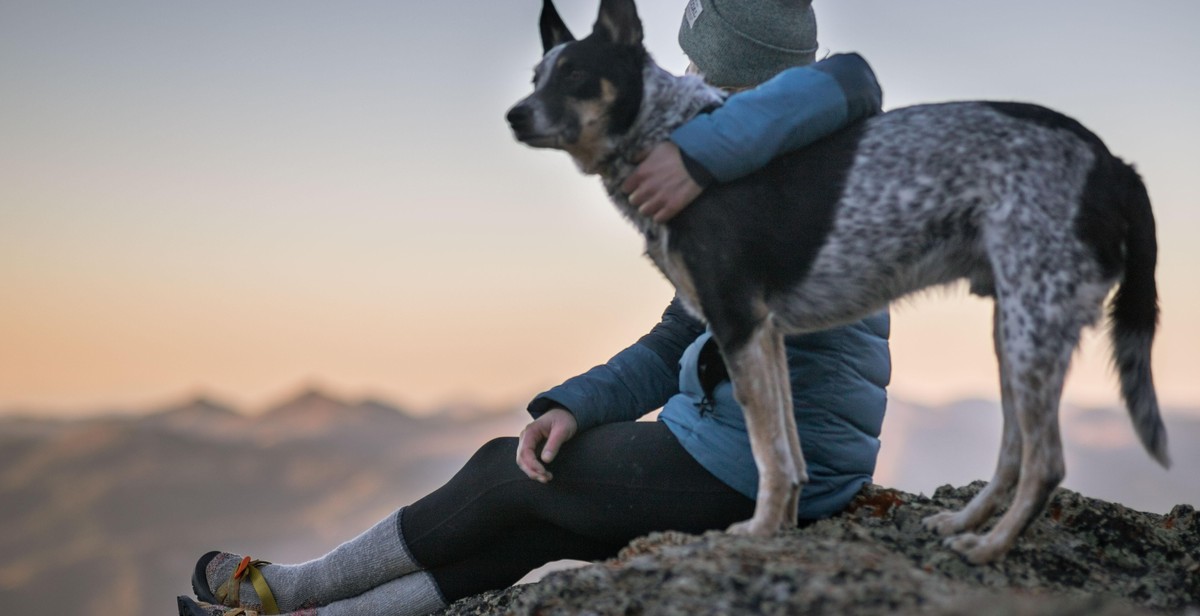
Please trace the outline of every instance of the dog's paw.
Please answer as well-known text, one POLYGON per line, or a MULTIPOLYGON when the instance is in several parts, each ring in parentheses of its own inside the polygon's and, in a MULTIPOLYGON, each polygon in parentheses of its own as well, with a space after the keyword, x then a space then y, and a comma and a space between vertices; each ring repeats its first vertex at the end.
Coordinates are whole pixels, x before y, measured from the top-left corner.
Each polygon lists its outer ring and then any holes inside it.
POLYGON ((769 536, 775 534, 781 527, 777 524, 764 523, 761 519, 752 518, 732 525, 725 531, 730 534, 746 536, 763 537, 769 536))
POLYGON ((978 565, 994 561, 1005 553, 1005 548, 988 539, 988 536, 971 533, 965 533, 960 535, 946 538, 942 543, 947 547, 963 555, 970 563, 978 565))
POLYGON ((926 530, 934 531, 941 536, 948 537, 965 530, 966 526, 963 517, 962 512, 945 511, 927 517, 922 520, 922 524, 926 530))

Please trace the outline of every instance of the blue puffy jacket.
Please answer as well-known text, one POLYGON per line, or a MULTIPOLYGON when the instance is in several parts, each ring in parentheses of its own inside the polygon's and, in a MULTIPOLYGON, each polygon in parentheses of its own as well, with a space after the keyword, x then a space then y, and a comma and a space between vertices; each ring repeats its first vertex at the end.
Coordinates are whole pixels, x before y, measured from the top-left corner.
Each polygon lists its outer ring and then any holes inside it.
MULTIPOLYGON (((702 387, 699 364, 710 334, 674 300, 652 331, 605 363, 535 397, 527 409, 535 417, 558 405, 570 410, 582 430, 608 422, 634 420, 661 407, 660 418, 698 462, 726 484, 753 499, 757 495, 758 479, 743 415, 728 381, 702 387)), ((874 472, 890 374, 887 312, 853 324, 816 333, 788 337, 786 342, 796 422, 810 477, 801 495, 799 517, 811 520, 838 513, 874 472)), ((677 129, 671 138, 680 146, 690 173, 702 183, 732 180, 756 170, 778 154, 802 147, 880 109, 880 90, 869 67, 859 56, 851 54, 788 70, 755 89, 731 96, 724 106, 677 129)))

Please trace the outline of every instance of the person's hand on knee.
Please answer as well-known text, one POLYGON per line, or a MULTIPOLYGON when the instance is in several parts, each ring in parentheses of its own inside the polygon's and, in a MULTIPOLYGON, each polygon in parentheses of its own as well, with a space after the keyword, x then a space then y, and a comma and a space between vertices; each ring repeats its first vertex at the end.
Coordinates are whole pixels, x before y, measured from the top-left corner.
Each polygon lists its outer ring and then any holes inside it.
POLYGON ((543 483, 550 481, 554 476, 543 466, 553 461, 563 443, 573 437, 578 428, 577 419, 568 411, 562 407, 551 409, 526 426, 520 435, 517 449, 516 462, 523 472, 531 478, 543 483))

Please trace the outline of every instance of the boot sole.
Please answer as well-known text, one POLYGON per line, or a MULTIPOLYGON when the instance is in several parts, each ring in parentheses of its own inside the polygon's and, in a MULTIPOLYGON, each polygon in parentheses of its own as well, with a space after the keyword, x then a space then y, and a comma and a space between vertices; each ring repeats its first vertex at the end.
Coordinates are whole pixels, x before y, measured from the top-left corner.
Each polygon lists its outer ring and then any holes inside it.
MULTIPOLYGON (((218 551, 212 551, 202 556, 198 561, 195 568, 192 579, 192 586, 195 596, 200 600, 206 603, 215 604, 220 604, 220 603, 210 589, 209 584, 207 580, 206 567, 219 553, 218 551)), ((191 616, 192 613, 185 613, 181 611, 181 616, 191 616)), ((193 612, 199 616, 207 616, 202 612, 193 612)))
POLYGON ((209 612, 205 610, 189 597, 183 596, 178 596, 177 600, 179 616, 210 616, 209 612))

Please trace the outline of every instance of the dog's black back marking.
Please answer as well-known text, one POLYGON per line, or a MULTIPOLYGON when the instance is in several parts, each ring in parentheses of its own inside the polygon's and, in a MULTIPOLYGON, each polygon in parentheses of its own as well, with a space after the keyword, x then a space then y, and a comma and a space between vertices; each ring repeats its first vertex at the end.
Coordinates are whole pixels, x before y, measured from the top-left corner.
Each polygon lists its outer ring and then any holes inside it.
POLYGON ((1028 103, 985 101, 984 104, 1001 113, 1019 119, 1029 121, 1047 128, 1067 130, 1086 142, 1094 148, 1098 148, 1107 153, 1107 149, 1099 138, 1077 121, 1065 115, 1045 107, 1028 103))
POLYGON ((713 185, 670 223, 669 250, 683 254, 689 269, 704 274, 695 276, 699 300, 715 330, 727 333, 721 344, 729 349, 745 342, 759 319, 743 313, 748 307, 745 298, 758 296, 769 302, 773 296, 794 290, 806 277, 832 228, 837 207, 865 125, 862 121, 804 149, 780 157, 756 173, 736 181, 713 185))
POLYGON ((1085 184, 1082 204, 1075 221, 1077 236, 1093 249, 1106 277, 1116 277, 1123 269, 1123 247, 1128 227, 1123 194, 1114 194, 1112 187, 1123 183, 1123 176, 1129 171, 1124 163, 1114 157, 1100 139, 1076 120, 1055 111, 1037 105, 1009 102, 986 102, 988 106, 1001 113, 1051 129, 1068 131, 1089 145, 1095 156, 1095 163, 1085 184))

